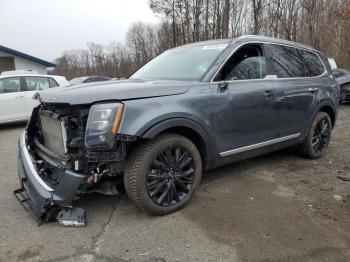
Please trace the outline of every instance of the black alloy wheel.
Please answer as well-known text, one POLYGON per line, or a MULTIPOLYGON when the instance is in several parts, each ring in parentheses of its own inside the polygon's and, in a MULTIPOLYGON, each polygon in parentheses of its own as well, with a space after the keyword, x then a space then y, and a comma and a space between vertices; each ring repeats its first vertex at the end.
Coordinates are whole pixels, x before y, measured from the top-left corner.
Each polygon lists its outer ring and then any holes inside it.
POLYGON ((201 156, 195 144, 187 138, 178 134, 166 133, 158 136, 153 139, 145 141, 138 146, 131 154, 126 166, 124 174, 124 183, 126 191, 129 197, 139 209, 154 215, 164 215, 172 213, 184 207, 191 199, 195 191, 201 180, 202 172, 202 161, 201 156))
POLYGON ((327 147, 330 140, 331 134, 331 126, 327 118, 322 118, 317 124, 314 130, 314 132, 312 138, 312 145, 313 151, 317 154, 323 154, 327 147))
POLYGON ((187 150, 180 147, 173 148, 168 148, 157 155, 153 161, 147 176, 147 191, 153 202, 162 206, 170 206, 179 203, 190 191, 194 181, 194 164, 192 154, 187 150))

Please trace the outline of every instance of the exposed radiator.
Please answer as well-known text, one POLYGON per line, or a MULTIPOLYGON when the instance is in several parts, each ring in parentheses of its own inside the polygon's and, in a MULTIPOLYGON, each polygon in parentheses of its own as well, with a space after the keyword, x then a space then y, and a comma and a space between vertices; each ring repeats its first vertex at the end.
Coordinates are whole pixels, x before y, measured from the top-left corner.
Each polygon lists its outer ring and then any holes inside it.
POLYGON ((41 113, 40 114, 40 119, 42 128, 43 140, 43 144, 49 149, 55 153, 56 153, 62 156, 66 153, 66 146, 65 146, 67 138, 66 131, 65 126, 64 128, 63 122, 50 116, 50 115, 44 112, 43 112, 41 113))

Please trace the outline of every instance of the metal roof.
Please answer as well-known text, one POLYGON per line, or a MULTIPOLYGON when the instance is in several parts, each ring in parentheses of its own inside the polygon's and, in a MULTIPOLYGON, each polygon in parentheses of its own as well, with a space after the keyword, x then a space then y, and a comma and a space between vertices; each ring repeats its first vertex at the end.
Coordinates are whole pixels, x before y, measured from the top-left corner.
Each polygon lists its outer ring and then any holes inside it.
POLYGON ((13 55, 16 56, 20 57, 24 59, 29 60, 33 62, 35 62, 39 64, 45 65, 47 67, 55 67, 56 65, 50 62, 40 59, 24 53, 22 52, 17 51, 13 49, 0 45, 0 51, 2 51, 13 55))

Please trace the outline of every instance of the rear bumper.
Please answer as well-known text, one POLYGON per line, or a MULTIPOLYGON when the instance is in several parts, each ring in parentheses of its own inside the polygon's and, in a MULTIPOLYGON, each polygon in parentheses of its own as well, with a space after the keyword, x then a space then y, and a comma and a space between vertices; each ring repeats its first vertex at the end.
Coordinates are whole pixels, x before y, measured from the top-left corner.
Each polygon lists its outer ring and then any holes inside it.
POLYGON ((27 148, 26 137, 26 132, 23 132, 19 140, 18 172, 20 183, 20 189, 15 191, 15 194, 20 194, 24 200, 20 202, 26 202, 34 215, 41 221, 46 221, 53 211, 57 211, 64 207, 71 207, 71 204, 75 197, 79 186, 83 183, 85 176, 68 170, 60 170, 64 173, 61 177, 60 181, 53 187, 47 184, 41 177, 36 169, 31 156, 27 148))

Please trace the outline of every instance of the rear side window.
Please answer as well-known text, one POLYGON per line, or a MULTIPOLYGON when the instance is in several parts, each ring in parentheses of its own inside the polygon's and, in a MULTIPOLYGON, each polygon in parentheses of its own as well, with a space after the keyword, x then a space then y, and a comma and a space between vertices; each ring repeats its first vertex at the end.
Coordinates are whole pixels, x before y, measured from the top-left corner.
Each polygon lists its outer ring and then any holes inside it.
POLYGON ((308 51, 302 50, 300 51, 304 60, 305 66, 305 73, 307 77, 315 77, 320 75, 324 73, 325 70, 322 63, 319 58, 316 54, 308 51))
POLYGON ((278 78, 304 77, 305 75, 304 66, 302 58, 297 49, 292 47, 283 46, 279 45, 270 44, 266 46, 268 46, 269 52, 269 59, 271 68, 278 78))
POLYGON ((219 73, 215 78, 214 81, 225 81, 242 80, 246 80, 263 79, 266 75, 266 68, 265 57, 262 49, 260 45, 247 45, 242 47, 232 55, 232 56, 226 63, 219 73))
POLYGON ((10 77, 12 78, 8 78, 0 79, 0 94, 5 93, 9 93, 20 92, 21 90, 20 77, 10 77))
POLYGON ((50 86, 48 78, 44 77, 25 77, 25 82, 27 87, 27 91, 35 91, 44 90, 50 88, 50 86))

